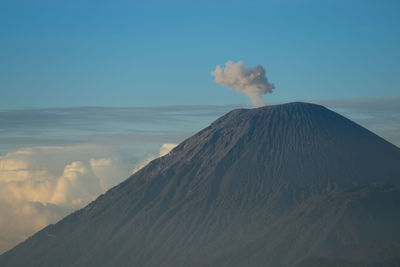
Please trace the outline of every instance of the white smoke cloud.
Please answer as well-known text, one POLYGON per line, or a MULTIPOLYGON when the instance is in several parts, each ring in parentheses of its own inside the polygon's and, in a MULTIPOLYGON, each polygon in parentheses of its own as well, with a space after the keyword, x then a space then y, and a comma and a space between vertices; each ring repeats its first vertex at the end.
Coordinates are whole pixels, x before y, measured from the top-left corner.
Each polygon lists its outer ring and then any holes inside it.
POLYGON ((256 107, 263 106, 267 104, 262 98, 263 94, 271 93, 275 87, 274 84, 270 83, 269 82, 265 74, 266 74, 265 69, 260 65, 253 67, 246 67, 244 62, 240 61, 236 63, 232 61, 227 61, 224 69, 218 64, 215 70, 211 72, 211 75, 215 77, 215 82, 221 84, 222 86, 230 88, 249 97, 252 105, 256 107))

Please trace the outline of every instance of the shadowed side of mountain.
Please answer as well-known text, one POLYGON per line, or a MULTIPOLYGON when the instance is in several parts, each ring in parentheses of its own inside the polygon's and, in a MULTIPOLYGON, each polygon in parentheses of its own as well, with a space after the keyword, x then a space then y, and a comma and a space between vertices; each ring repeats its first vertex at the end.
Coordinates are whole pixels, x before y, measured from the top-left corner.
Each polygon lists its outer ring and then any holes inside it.
POLYGON ((400 222, 400 212, 397 204, 400 199, 400 187, 388 185, 371 185, 333 192, 326 195, 311 198, 263 228, 239 247, 234 249, 213 262, 212 266, 293 266, 300 262, 298 266, 305 266, 323 261, 327 263, 335 263, 396 262, 398 258, 398 243, 400 239, 400 230, 398 226, 400 222), (383 258, 382 251, 388 252, 383 258), (359 252, 355 255, 350 251, 359 252))
POLYGON ((317 267, 321 266, 332 267, 393 267, 400 266, 400 242, 394 243, 386 243, 379 242, 375 243, 369 243, 358 246, 349 246, 326 257, 310 257, 302 260, 296 267, 317 267))

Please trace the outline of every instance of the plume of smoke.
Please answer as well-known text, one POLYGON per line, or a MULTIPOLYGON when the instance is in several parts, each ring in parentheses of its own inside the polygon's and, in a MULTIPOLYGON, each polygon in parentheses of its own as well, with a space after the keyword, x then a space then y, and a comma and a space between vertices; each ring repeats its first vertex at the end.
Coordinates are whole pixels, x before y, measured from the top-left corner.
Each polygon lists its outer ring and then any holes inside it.
POLYGON ((253 67, 246 67, 244 62, 240 61, 236 63, 232 61, 228 61, 225 65, 225 68, 223 68, 218 64, 215 70, 211 72, 211 75, 215 77, 215 82, 220 84, 225 87, 231 88, 240 93, 242 93, 247 96, 250 100, 252 105, 257 107, 266 105, 266 102, 262 98, 263 94, 271 93, 275 87, 274 84, 270 83, 265 75, 266 73, 264 68, 260 65, 253 67))

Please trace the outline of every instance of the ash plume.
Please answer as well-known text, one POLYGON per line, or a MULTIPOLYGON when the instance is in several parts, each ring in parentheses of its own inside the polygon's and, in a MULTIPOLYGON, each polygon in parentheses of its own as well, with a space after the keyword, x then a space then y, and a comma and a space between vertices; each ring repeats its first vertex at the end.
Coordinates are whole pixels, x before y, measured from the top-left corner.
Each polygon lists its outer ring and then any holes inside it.
POLYGON ((215 82, 221 85, 232 89, 247 96, 250 100, 252 105, 256 107, 265 106, 266 102, 262 98, 263 94, 271 93, 275 87, 274 84, 270 83, 269 82, 265 74, 266 74, 265 69, 260 65, 253 67, 246 67, 244 62, 240 61, 236 63, 232 61, 225 62, 225 68, 223 68, 218 64, 215 70, 211 72, 211 75, 215 77, 215 82))

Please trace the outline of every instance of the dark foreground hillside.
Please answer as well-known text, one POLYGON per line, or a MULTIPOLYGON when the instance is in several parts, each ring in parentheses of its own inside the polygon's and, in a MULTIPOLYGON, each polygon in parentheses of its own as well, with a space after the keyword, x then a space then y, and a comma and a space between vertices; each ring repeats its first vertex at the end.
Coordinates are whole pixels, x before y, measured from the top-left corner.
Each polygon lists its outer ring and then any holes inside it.
POLYGON ((400 266, 400 149, 351 121, 321 106, 303 103, 292 103, 253 109, 233 110, 208 127, 182 143, 167 155, 154 161, 119 185, 115 187, 84 208, 68 216, 55 225, 50 225, 0 257, 0 266, 381 266, 400 266))

